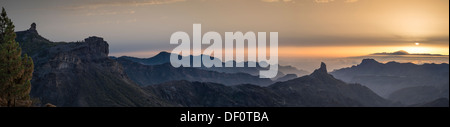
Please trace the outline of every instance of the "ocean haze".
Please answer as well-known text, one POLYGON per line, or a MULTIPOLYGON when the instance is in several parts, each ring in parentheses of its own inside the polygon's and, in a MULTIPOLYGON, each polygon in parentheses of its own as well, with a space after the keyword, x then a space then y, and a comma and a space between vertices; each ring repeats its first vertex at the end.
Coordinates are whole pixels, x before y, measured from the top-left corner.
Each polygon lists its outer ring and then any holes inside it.
MULTIPOLYGON (((322 62, 330 63, 329 68, 330 71, 337 69, 354 66, 360 63, 364 59, 374 59, 382 63, 386 63, 389 62, 394 61, 402 63, 410 63, 419 64, 434 63, 438 64, 443 63, 449 63, 449 55, 434 55, 422 54, 400 55, 371 55, 369 54, 367 55, 351 57, 304 57, 300 56, 296 57, 287 57, 279 56, 279 65, 288 65, 311 72, 318 67, 318 65, 322 62)), ((156 51, 152 52, 140 52, 134 53, 135 55, 130 56, 138 58, 143 58, 143 59, 152 57, 157 55, 162 51, 156 51)), ((117 57, 123 56, 113 52, 110 56, 117 57)))
POLYGON ((440 56, 418 55, 410 55, 406 56, 402 55, 369 55, 365 56, 350 57, 334 58, 313 58, 297 57, 293 57, 285 58, 281 57, 279 63, 285 65, 291 65, 296 67, 300 69, 303 69, 307 71, 311 71, 318 67, 317 63, 324 62, 329 63, 329 70, 331 71, 337 69, 348 67, 350 67, 358 64, 364 59, 374 59, 381 63, 386 63, 394 61, 402 63, 412 63, 422 65, 420 64, 433 63, 439 64, 444 63, 449 63, 449 57, 448 55, 440 56))

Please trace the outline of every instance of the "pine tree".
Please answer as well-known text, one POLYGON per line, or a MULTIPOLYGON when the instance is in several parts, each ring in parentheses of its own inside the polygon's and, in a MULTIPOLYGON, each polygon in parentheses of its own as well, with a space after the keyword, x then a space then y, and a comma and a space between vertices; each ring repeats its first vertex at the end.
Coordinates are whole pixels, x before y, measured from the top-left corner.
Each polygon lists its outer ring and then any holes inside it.
POLYGON ((6 12, 3 7, 0 17, 0 101, 2 100, 6 101, 6 106, 11 107, 16 106, 16 101, 18 100, 23 101, 30 100, 29 94, 31 89, 31 81, 34 66, 31 57, 26 55, 22 56, 21 53, 21 49, 18 42, 15 41, 16 35, 14 31, 14 26, 11 20, 7 16, 6 12))

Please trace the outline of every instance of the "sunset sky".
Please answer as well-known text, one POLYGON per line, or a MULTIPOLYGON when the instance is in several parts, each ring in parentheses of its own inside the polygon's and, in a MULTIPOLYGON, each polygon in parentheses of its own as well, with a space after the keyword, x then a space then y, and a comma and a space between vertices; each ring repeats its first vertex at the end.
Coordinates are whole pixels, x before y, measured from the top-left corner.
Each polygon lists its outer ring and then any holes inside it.
POLYGON ((93 35, 103 37, 110 45, 110 51, 112 56, 120 56, 124 55, 142 57, 150 57, 163 50, 170 51, 175 47, 169 44, 170 34, 179 31, 184 31, 192 34, 192 23, 202 23, 202 33, 210 31, 217 31, 224 37, 224 32, 247 31, 262 32, 279 32, 279 57, 343 57, 358 56, 381 52, 394 52, 400 50, 404 50, 411 53, 449 54, 449 0, 443 0, 0 0, 0 6, 4 6, 16 26, 16 31, 28 29, 32 22, 36 22, 39 33, 43 36, 53 41, 77 41, 93 35))

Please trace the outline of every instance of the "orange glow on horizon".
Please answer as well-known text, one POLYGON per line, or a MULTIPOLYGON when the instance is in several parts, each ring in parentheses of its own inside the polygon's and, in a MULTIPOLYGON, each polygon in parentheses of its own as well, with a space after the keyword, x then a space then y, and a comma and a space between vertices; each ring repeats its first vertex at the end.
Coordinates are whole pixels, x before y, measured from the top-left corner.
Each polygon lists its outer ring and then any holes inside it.
POLYGON ((372 46, 345 46, 347 47, 339 46, 333 46, 327 47, 279 47, 279 56, 282 57, 335 57, 335 58, 339 57, 343 57, 362 56, 377 53, 385 52, 389 53, 398 51, 403 50, 408 52, 412 54, 425 54, 423 53, 432 54, 437 54, 448 55, 449 53, 448 47, 429 47, 397 46, 388 47, 380 46, 376 47, 372 46))
MULTIPOLYGON (((403 50, 408 52, 412 54, 424 54, 422 53, 437 54, 448 55, 449 53, 448 47, 434 47, 412 46, 398 46, 386 47, 380 46, 376 47, 372 46, 333 46, 328 47, 322 46, 324 47, 279 47, 279 54, 278 52, 280 58, 285 57, 311 57, 334 58, 345 57, 362 56, 367 55, 375 53, 387 52, 389 53, 398 51, 403 50)), ((148 58, 153 56, 159 53, 159 51, 139 51, 137 52, 131 52, 113 53, 109 55, 114 56, 133 56, 143 58, 148 58)))

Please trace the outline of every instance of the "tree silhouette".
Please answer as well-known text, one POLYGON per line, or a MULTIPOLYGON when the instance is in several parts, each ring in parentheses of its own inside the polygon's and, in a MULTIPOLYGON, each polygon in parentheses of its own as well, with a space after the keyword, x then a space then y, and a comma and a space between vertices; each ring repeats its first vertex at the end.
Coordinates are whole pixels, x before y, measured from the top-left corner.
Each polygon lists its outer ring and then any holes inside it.
POLYGON ((15 41, 16 35, 14 31, 14 26, 11 20, 7 16, 6 12, 3 7, 0 18, 0 101, 6 101, 1 106, 2 102, 0 102, 0 106, 16 107, 16 100, 25 101, 30 99, 29 95, 31 88, 31 81, 34 66, 31 58, 25 54, 23 57, 21 54, 21 49, 18 42, 15 41))

